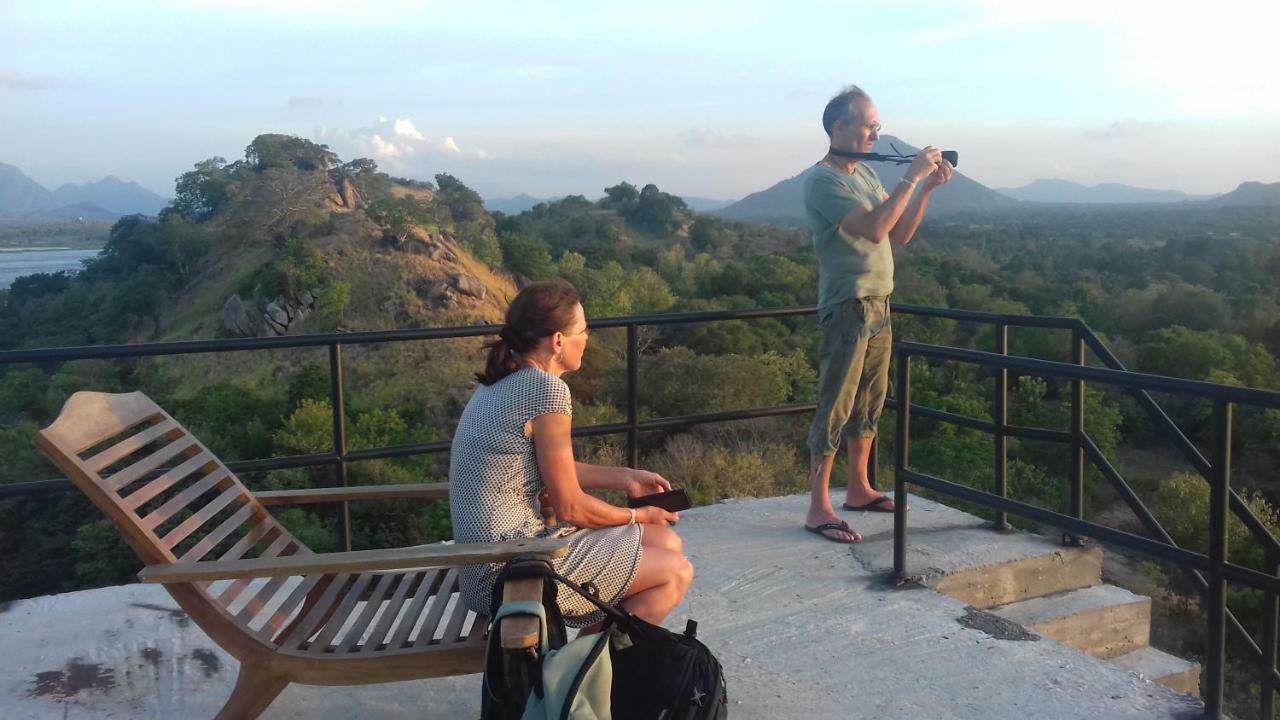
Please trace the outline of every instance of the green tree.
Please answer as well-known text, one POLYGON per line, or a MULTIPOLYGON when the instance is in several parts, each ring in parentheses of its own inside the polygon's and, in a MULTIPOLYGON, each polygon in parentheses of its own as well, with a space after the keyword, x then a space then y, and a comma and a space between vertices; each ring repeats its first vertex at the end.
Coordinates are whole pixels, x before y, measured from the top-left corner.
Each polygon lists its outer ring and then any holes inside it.
POLYGON ((338 158, 327 146, 294 136, 279 134, 263 134, 255 138, 245 149, 245 160, 254 171, 261 172, 269 168, 283 168, 294 169, 305 172, 327 171, 338 165, 338 158))
POLYGON ((175 198, 170 206, 171 210, 199 223, 210 218, 226 205, 233 198, 233 190, 236 184, 235 169, 227 164, 226 160, 220 157, 213 157, 195 164, 194 169, 179 176, 176 181, 175 190, 175 198))

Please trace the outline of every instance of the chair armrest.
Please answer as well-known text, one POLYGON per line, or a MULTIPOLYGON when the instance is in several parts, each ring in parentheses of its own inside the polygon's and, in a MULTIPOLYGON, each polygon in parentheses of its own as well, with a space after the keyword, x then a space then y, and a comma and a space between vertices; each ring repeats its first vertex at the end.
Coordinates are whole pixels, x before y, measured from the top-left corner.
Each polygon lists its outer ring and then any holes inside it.
POLYGON ((265 506, 329 503, 353 500, 439 499, 448 498, 448 483, 416 483, 410 484, 338 487, 280 491, 267 491, 255 492, 254 496, 265 506))
POLYGON ((427 567, 472 565, 502 562, 524 555, 559 557, 567 551, 568 543, 564 538, 538 538, 495 543, 469 543, 424 545, 402 548, 319 554, 306 554, 258 559, 157 564, 145 567, 137 576, 143 583, 181 583, 243 578, 256 578, 373 571, 427 567))
MULTIPOLYGON (((501 626, 500 631, 501 647, 511 650, 538 649, 541 632, 541 624, 536 617, 519 614, 503 617, 498 621, 501 626)), ((543 599, 543 586, 544 578, 536 577, 523 579, 506 581, 503 586, 503 603, 521 601, 532 601, 541 603, 543 599)))

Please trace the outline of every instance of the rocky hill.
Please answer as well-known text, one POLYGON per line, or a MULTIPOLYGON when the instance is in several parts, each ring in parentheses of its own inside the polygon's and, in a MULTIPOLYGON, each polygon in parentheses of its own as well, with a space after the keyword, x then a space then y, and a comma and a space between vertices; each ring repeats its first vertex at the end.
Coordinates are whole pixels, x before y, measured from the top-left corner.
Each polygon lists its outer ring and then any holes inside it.
POLYGON ((1244 182, 1231 192, 1213 199, 1206 201, 1207 205, 1218 207, 1275 207, 1280 206, 1280 182, 1274 183, 1244 182))

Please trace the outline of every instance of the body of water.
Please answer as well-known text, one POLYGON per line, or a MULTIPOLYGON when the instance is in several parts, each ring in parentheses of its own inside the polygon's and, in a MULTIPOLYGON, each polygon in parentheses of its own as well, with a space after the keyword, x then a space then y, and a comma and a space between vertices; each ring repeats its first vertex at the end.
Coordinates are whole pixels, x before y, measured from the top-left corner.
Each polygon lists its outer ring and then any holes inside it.
POLYGON ((82 261, 98 255, 100 251, 95 249, 86 250, 41 248, 37 249, 6 250, 0 251, 0 289, 8 288, 17 277, 38 273, 52 273, 64 270, 80 270, 82 261))

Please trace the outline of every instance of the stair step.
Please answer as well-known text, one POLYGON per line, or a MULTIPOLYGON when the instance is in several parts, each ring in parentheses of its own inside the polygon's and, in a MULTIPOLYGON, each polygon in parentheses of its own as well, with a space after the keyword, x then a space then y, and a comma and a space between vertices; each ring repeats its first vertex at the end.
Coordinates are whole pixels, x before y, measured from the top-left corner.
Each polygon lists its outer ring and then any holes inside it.
POLYGON ((1150 599, 1115 586, 1103 584, 1051 595, 1023 600, 991 609, 992 613, 1042 635, 1100 658, 1110 658, 1125 654, 1148 644, 1150 633, 1150 599))
POLYGON ((946 575, 929 583, 937 591, 980 609, 990 608, 1023 600, 1095 585, 1101 582, 1102 550, 1095 546, 1083 548, 1059 547, 1043 554, 992 565, 967 568, 946 575))
POLYGON ((1113 663, 1137 673, 1146 679, 1166 686, 1178 692, 1199 697, 1200 665, 1148 646, 1111 659, 1113 663))

